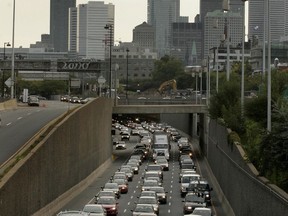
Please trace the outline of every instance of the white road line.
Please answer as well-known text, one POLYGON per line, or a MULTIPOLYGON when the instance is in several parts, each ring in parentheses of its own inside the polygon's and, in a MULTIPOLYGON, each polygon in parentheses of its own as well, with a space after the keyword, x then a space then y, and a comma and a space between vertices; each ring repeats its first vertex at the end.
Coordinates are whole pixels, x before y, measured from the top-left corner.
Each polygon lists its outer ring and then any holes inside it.
POLYGON ((5 125, 8 126, 12 124, 12 122, 10 122, 5 125))
POLYGON ((27 115, 31 115, 33 113, 27 113, 27 115))
POLYGON ((18 117, 17 120, 20 120, 24 117, 18 117))

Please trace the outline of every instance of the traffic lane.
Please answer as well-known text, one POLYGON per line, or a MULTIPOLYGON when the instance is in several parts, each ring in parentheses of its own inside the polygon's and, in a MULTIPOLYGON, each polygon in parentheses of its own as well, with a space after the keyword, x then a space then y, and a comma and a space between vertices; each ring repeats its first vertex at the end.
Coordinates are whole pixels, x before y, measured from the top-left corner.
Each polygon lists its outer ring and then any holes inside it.
MULTIPOLYGON (((167 193, 167 204, 161 204, 159 209, 160 209, 159 215, 183 216, 183 199, 180 194, 180 187, 179 178, 180 168, 178 158, 179 152, 177 144, 172 142, 171 157, 169 162, 170 170, 164 172, 164 180, 163 184, 164 188, 167 193)), ((132 136, 130 140, 127 144, 127 150, 114 150, 114 153, 117 159, 113 163, 109 169, 104 173, 90 186, 77 196, 60 210, 78 210, 83 208, 85 204, 92 203, 94 202, 94 196, 100 191, 102 186, 107 182, 114 173, 122 164, 126 162, 130 155, 136 142, 138 142, 138 138, 132 136)), ((151 159, 144 162, 140 167, 139 174, 134 175, 133 181, 129 182, 129 190, 127 194, 122 194, 118 201, 119 205, 119 216, 131 215, 131 211, 135 208, 138 198, 141 192, 141 187, 146 166, 150 163, 152 163, 151 159)), ((214 215, 224 215, 223 211, 221 208, 221 204, 218 200, 215 194, 212 193, 212 208, 214 215), (215 206, 215 203, 219 203, 219 206, 215 206)), ((208 174, 206 175, 207 168, 205 168, 206 164, 201 161, 196 161, 200 158, 193 158, 198 166, 197 171, 201 173, 203 177, 207 179, 210 183, 208 174)))
POLYGON ((28 140, 32 137, 44 126, 49 122, 62 114, 67 111, 67 107, 62 103, 58 102, 49 102, 49 106, 41 107, 21 107, 17 109, 13 110, 6 110, 1 112, 2 125, 0 129, 0 164, 2 164, 18 151, 28 140))
MULTIPOLYGON (((96 178, 91 185, 90 185, 86 188, 79 194, 74 194, 74 196, 71 200, 67 200, 65 205, 60 208, 55 210, 56 211, 55 213, 66 210, 78 210, 83 208, 86 204, 90 203, 94 203, 95 199, 94 200, 95 196, 101 189, 110 179, 114 174, 121 166, 121 165, 125 163, 130 156, 133 150, 135 144, 139 141, 139 137, 135 136, 130 137, 130 141, 126 142, 126 145, 127 149, 123 150, 115 150, 115 146, 113 146, 113 158, 114 158, 113 162, 110 167, 98 176, 96 178)), ((126 194, 122 194, 120 199, 118 201, 122 200, 125 196, 126 194)), ((118 130, 116 135, 119 139, 120 137, 118 130)), ((129 188, 130 190, 130 186, 131 182, 129 182, 129 188)), ((129 190, 127 194, 130 194, 129 190)))
MULTIPOLYGON (((199 149, 199 143, 197 139, 193 139, 192 142, 193 156, 193 160, 196 165, 197 169, 197 173, 199 173, 201 177, 204 177, 209 183, 210 187, 214 188, 216 186, 217 182, 214 181, 215 177, 214 177, 212 172, 207 161, 202 154, 199 149)), ((210 206, 215 216, 218 215, 225 215, 222 204, 219 198, 219 195, 214 192, 214 190, 212 190, 211 193, 211 199, 212 201, 211 206, 210 206)))

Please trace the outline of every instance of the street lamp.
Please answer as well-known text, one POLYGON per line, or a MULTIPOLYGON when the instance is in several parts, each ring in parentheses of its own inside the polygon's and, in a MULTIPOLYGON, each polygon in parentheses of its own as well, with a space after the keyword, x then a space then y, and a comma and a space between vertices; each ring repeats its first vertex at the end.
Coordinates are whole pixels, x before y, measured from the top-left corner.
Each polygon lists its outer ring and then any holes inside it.
MULTIPOLYGON (((4 98, 5 87, 4 78, 5 80, 4 74, 4 70, 3 68, 2 77, 2 98, 4 98)), ((8 47, 12 45, 8 42, 4 42, 3 57, 4 62, 6 59, 5 50, 7 44, 7 48, 8 47)))
POLYGON ((126 52, 126 57, 127 63, 126 61, 127 66, 126 75, 126 100, 128 103, 128 58, 129 50, 127 47, 126 52))
POLYGON ((267 37, 268 54, 267 52, 268 57, 267 61, 268 65, 267 76, 267 131, 270 132, 271 132, 271 102, 272 98, 271 93, 271 31, 270 27, 271 23, 270 18, 270 0, 266 0, 265 4, 266 6, 267 20, 267 30, 264 32, 267 32, 267 37))
POLYGON ((230 35, 229 20, 230 2, 229 0, 223 0, 223 3, 222 8, 225 13, 226 11, 227 16, 225 18, 225 31, 227 51, 226 55, 227 57, 226 67, 226 71, 227 81, 231 80, 230 79, 230 35))
POLYGON ((111 96, 112 90, 112 41, 113 25, 111 24, 106 24, 104 28, 108 30, 109 30, 109 80, 110 84, 109 89, 110 90, 109 93, 109 97, 112 98, 112 94, 111 96))
POLYGON ((244 86, 245 66, 244 56, 245 46, 245 2, 248 0, 242 0, 243 4, 243 9, 242 14, 243 18, 242 31, 242 63, 241 80, 241 110, 242 118, 244 115, 244 86))

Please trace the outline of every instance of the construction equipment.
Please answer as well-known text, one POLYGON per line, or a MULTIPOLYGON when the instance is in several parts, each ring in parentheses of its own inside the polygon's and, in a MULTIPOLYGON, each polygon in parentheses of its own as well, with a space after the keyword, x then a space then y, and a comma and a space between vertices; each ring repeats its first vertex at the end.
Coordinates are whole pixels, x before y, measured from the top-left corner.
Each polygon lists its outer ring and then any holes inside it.
POLYGON ((175 79, 171 79, 173 80, 169 80, 162 83, 158 89, 158 92, 161 94, 163 94, 164 91, 167 91, 172 89, 173 91, 177 91, 177 83, 175 79))

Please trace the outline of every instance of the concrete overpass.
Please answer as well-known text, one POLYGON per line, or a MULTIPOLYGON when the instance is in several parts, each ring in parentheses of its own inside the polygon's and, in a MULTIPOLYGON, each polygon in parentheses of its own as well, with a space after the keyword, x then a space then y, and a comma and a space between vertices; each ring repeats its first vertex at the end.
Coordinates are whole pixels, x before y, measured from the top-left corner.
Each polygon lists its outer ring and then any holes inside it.
POLYGON ((113 107, 113 114, 157 114, 157 113, 161 114, 165 113, 170 114, 187 114, 191 113, 206 114, 208 113, 208 110, 207 105, 191 104, 171 104, 167 105, 118 105, 113 107))

